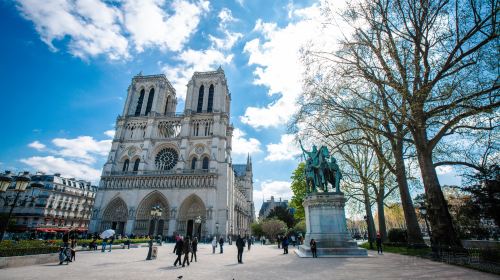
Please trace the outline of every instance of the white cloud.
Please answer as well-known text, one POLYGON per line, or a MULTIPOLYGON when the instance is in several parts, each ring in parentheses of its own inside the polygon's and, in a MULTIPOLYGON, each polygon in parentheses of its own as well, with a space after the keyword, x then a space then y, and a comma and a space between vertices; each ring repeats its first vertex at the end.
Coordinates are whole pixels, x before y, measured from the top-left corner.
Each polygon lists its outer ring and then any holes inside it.
POLYGON ((111 147, 112 140, 106 140, 96 141, 93 137, 87 136, 80 136, 73 139, 60 138, 56 138, 51 141, 56 147, 61 149, 54 152, 61 156, 76 159, 88 164, 96 162, 95 156, 106 156, 108 153, 111 147))
POLYGON ((436 171, 438 175, 442 175, 449 174, 453 172, 453 167, 451 166, 437 166, 436 169, 436 171))
POLYGON ((130 46, 135 46, 136 52, 141 52, 148 48, 157 48, 164 50, 180 51, 196 31, 202 16, 209 11, 209 2, 202 0, 189 1, 185 0, 175 0, 165 8, 166 0, 127 0, 116 2, 112 2, 101 0, 47 0, 43 1, 31 0, 18 0, 18 7, 24 17, 33 22, 41 38, 52 50, 56 51, 55 41, 63 42, 68 40, 68 49, 71 54, 81 58, 93 57, 103 54, 110 59, 125 59, 130 58, 130 46))
POLYGON ((277 199, 281 198, 284 199, 290 199, 293 195, 293 193, 290 186, 292 182, 286 181, 276 181, 266 180, 261 183, 259 190, 254 190, 254 195, 253 193, 254 200, 258 201, 262 199, 263 196, 266 200, 273 196, 277 199))
POLYGON ((198 1, 194 3, 182 0, 174 0, 170 7, 173 13, 170 17, 162 8, 165 4, 165 0, 127 0, 123 6, 124 12, 125 25, 133 40, 137 51, 142 52, 145 47, 153 46, 157 46, 165 50, 180 51, 191 35, 195 32, 201 17, 204 13, 209 11, 209 1, 198 1))
POLYGON ((18 6, 23 16, 33 22, 37 31, 40 35, 42 40, 53 50, 57 50, 53 43, 56 40, 62 40, 69 38, 68 46, 70 53, 78 57, 85 58, 89 56, 94 56, 105 53, 110 59, 128 58, 128 42, 122 33, 120 24, 122 20, 122 15, 118 8, 106 4, 98 0, 83 0, 79 1, 59 0, 47 0, 43 1, 31 0, 18 0, 18 6))
POLYGON ((41 151, 45 149, 46 149, 46 145, 45 145, 41 143, 38 140, 33 142, 29 144, 28 143, 28 147, 33 148, 39 151, 41 151))
POLYGON ((218 15, 219 20, 220 20, 218 29, 223 33, 224 37, 220 38, 213 35, 209 34, 209 39, 212 43, 212 47, 216 49, 226 50, 230 50, 234 45, 237 41, 243 37, 243 33, 233 32, 229 31, 229 24, 239 20, 232 16, 232 11, 226 8, 222 8, 218 15))
POLYGON ((105 135, 111 138, 113 138, 115 134, 116 131, 114 130, 108 130, 104 132, 105 135))
POLYGON ((317 41, 326 40, 330 42, 336 40, 335 32, 339 33, 339 30, 330 30, 326 34, 323 28, 320 8, 316 5, 302 9, 294 9, 293 5, 289 5, 290 23, 281 29, 276 23, 257 20, 254 30, 262 37, 245 43, 244 52, 249 54, 248 65, 255 65, 253 84, 268 87, 268 96, 278 96, 272 102, 262 107, 248 107, 244 115, 240 117, 242 122, 256 128, 265 128, 274 127, 285 124, 296 111, 298 107, 296 101, 302 91, 303 64, 300 60, 301 49, 313 39, 317 41))
POLYGON ((226 55, 220 51, 212 49, 202 50, 195 50, 189 49, 180 53, 178 57, 180 62, 177 66, 164 65, 162 68, 162 73, 163 71, 176 90, 178 98, 184 99, 186 92, 186 86, 192 74, 196 71, 206 71, 215 70, 220 65, 225 65, 230 63, 233 58, 233 54, 226 55))
POLYGON ((232 154, 237 155, 243 155, 252 154, 256 153, 261 152, 260 145, 261 145, 260 141, 254 138, 245 138, 246 133, 237 128, 233 130, 232 147, 232 154))
POLYGON ((73 161, 58 157, 50 156, 40 157, 36 156, 33 157, 22 159, 20 161, 37 170, 42 172, 49 173, 60 173, 64 176, 68 177, 72 177, 91 181, 94 183, 98 183, 100 176, 100 170, 91 167, 85 164, 73 161))
POLYGON ((297 145, 294 140, 294 136, 290 134, 283 134, 281 138, 280 142, 276 144, 271 143, 266 146, 268 154, 264 159, 270 161, 289 160, 294 159, 296 156, 301 154, 301 151, 297 145))

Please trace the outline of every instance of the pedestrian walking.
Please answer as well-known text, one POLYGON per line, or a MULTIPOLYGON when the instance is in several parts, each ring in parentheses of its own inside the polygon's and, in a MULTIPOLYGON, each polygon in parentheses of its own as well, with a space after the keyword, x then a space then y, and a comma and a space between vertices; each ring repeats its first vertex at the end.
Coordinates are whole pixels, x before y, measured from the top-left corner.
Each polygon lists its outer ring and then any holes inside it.
POLYGON ((296 245, 296 239, 295 235, 292 234, 290 238, 293 246, 294 248, 296 245))
POLYGON ((102 245, 101 252, 105 252, 106 246, 107 246, 108 238, 104 238, 102 241, 102 245))
POLYGON ((313 258, 317 258, 317 245, 315 239, 311 239, 310 243, 310 247, 313 258))
POLYGON ((178 262, 180 266, 181 264, 181 258, 183 251, 183 242, 182 238, 178 237, 176 243, 175 247, 174 248, 174 252, 177 256, 177 257, 174 263, 174 267, 175 265, 176 267, 178 262))
POLYGON ((237 253, 237 257, 238 263, 242 264, 242 255, 244 250, 245 244, 244 240, 242 239, 240 235, 239 234, 236 241, 237 253))
POLYGON ((247 237, 247 241, 248 251, 249 251, 251 247, 252 241, 250 237, 247 237))
POLYGON ((193 262, 193 256, 196 263, 197 261, 197 254, 196 256, 198 242, 197 237, 194 237, 192 244, 192 247, 191 262, 193 262))
POLYGON ((277 240, 278 245, 278 249, 282 248, 281 247, 281 244, 283 240, 282 239, 280 235, 278 235, 277 240))
POLYGON ((74 237, 71 241, 71 261, 75 261, 76 259, 76 250, 77 242, 75 238, 74 237))
POLYGON ((189 258, 189 254, 191 251, 191 242, 189 237, 186 237, 183 244, 183 249, 184 259, 182 265, 182 267, 185 267, 186 261, 188 266, 190 265, 189 258))
POLYGON ((220 252, 220 254, 223 254, 223 250, 224 240, 222 236, 221 236, 219 240, 220 252))
POLYGON ((380 233, 377 233, 376 241, 377 251, 378 254, 383 254, 382 243, 382 239, 380 233))
POLYGON ((212 245, 213 253, 214 255, 217 247, 217 241, 215 235, 212 241, 212 245))
POLYGON ((232 239, 230 235, 228 237, 228 241, 229 245, 232 245, 232 239))
POLYGON ((113 234, 110 238, 109 243, 109 252, 111 252, 113 243, 115 239, 115 237, 113 234))
POLYGON ((287 236, 284 236, 283 238, 282 245, 284 252, 283 254, 288 254, 288 249, 289 241, 287 236))

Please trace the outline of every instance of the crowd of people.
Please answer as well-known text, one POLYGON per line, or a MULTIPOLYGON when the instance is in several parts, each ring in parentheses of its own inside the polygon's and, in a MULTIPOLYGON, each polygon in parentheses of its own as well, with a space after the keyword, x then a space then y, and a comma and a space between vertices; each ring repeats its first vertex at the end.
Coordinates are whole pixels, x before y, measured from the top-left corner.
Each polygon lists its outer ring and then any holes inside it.
MULTIPOLYGON (((197 252, 200 240, 196 237, 192 238, 189 236, 176 235, 171 239, 176 241, 173 252, 177 257, 172 265, 185 267, 198 260, 197 252)), ((71 232, 66 232, 62 238, 63 244, 60 249, 60 264, 72 262, 76 260, 76 252, 77 240, 76 236, 71 234, 71 232)), ((297 236, 293 235, 279 235, 276 237, 278 248, 283 250, 283 254, 288 254, 290 245, 294 247, 299 246, 304 244, 304 239, 302 235, 297 236)), ((249 252, 255 240, 254 236, 249 236, 243 237, 239 234, 236 239, 237 257, 238 263, 243 264, 243 254, 245 246, 249 252)), ((212 254, 216 254, 217 248, 219 254, 223 254, 226 240, 231 245, 233 241, 229 235, 226 239, 220 235, 218 239, 215 235, 211 240, 212 250, 212 254)), ((101 246, 101 252, 111 252, 115 239, 115 235, 102 239, 101 246)), ((92 235, 92 241, 88 244, 89 250, 98 250, 98 234, 92 235)), ((311 238, 309 245, 313 258, 317 258, 317 241, 311 238)), ((378 253, 382 255, 382 239, 378 233, 376 242, 378 253)), ((124 236, 123 248, 130 248, 131 241, 128 236, 124 236)), ((151 249, 153 242, 153 236, 150 237, 150 249, 148 255, 148 259, 150 259, 151 249)), ((161 246, 163 238, 159 235, 156 239, 157 243, 161 246)), ((263 236, 259 238, 263 246, 266 242, 266 238, 263 236)), ((117 239, 122 239, 122 236, 116 236, 117 239)))

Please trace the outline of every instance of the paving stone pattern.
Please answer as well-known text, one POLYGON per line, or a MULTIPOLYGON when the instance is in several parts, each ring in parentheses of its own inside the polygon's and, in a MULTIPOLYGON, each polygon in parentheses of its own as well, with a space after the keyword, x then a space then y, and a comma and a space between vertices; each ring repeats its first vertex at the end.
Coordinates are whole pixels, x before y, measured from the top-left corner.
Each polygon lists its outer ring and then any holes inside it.
POLYGON ((250 251, 245 250, 243 257, 244 264, 237 264, 236 249, 234 245, 224 247, 224 254, 212 254, 211 245, 199 244, 198 261, 183 268, 172 266, 176 256, 172 253, 174 245, 170 244, 159 247, 157 260, 146 261, 147 248, 139 248, 127 250, 115 250, 103 253, 99 251, 87 252, 77 252, 76 262, 61 266, 56 263, 4 269, 0 269, 0 280, 9 279, 83 279, 90 280, 105 279, 109 280, 116 279, 151 279, 174 280, 181 276, 183 280, 215 280, 219 279, 236 280, 255 279, 259 280, 276 279, 299 279, 310 280, 319 279, 323 280, 338 279, 406 279, 499 279, 498 276, 460 267, 417 258, 387 253, 383 255, 371 255, 366 258, 300 258, 295 255, 291 246, 290 254, 284 256, 281 250, 273 246, 253 245, 250 251))

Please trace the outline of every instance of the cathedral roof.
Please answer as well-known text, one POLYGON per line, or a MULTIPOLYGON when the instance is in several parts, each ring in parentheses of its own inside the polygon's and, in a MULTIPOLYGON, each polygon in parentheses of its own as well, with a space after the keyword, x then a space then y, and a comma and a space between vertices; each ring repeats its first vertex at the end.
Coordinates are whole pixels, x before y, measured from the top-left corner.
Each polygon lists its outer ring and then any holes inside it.
POLYGON ((245 164, 233 164, 233 169, 237 177, 245 176, 246 174, 247 169, 247 165, 245 164))

